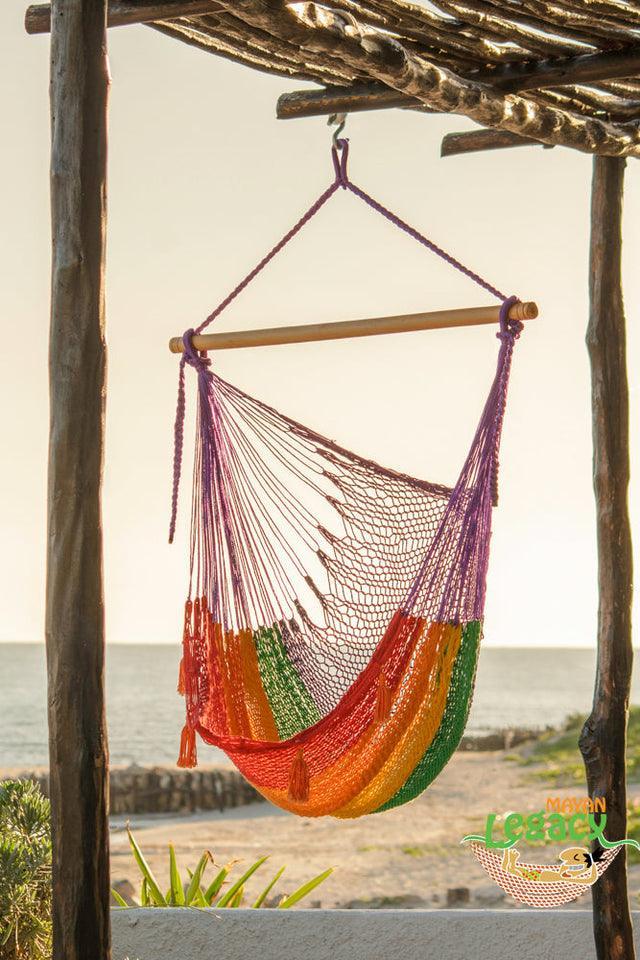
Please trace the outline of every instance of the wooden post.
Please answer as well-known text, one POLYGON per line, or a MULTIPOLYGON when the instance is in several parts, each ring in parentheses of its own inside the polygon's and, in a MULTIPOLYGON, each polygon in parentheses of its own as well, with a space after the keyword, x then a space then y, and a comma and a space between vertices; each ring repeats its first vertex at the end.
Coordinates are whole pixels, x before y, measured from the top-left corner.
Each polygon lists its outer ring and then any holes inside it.
MULTIPOLYGON (((587 337, 592 376, 593 469, 597 516, 598 570, 599 600, 597 670, 592 711, 583 728, 580 740, 590 797, 606 797, 607 822, 605 835, 610 841, 624 838, 626 834, 626 785, 625 762, 627 717, 632 663, 631 619, 632 581, 632 552, 627 496, 629 478, 628 397, 624 314, 621 279, 621 229, 623 186, 625 160, 595 157, 592 190, 590 266, 590 316, 587 337)), ((599 960, 633 960, 635 955, 627 891, 626 856, 622 851, 602 878, 592 888, 596 948, 599 960)))
POLYGON ((101 506, 105 387, 104 282, 107 87, 106 30, 107 0, 54 0, 52 11, 51 70, 51 109, 52 131, 51 178, 53 250, 50 349, 50 429, 49 440, 46 628, 53 849, 53 960, 106 960, 110 957, 108 809, 108 754, 104 707, 104 629, 101 506))

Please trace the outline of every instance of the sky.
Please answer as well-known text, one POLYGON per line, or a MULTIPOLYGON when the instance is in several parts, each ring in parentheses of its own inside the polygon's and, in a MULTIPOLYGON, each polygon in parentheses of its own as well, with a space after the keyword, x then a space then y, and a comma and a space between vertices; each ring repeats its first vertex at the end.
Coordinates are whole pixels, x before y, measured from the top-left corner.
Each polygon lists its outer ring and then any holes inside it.
MULTIPOLYGON (((198 51, 140 25, 110 30, 109 203, 107 269, 108 400, 104 504, 106 619, 108 642, 178 643, 187 582, 188 484, 183 485, 178 535, 172 548, 167 543, 177 363, 166 347, 168 339, 201 322, 325 188, 332 177, 329 130, 323 117, 278 122, 274 110, 279 94, 305 86, 257 73, 198 51)), ((472 128, 468 120, 395 110, 349 116, 350 175, 356 183, 507 293, 538 301, 542 312, 517 343, 501 453, 501 502, 495 513, 485 626, 486 644, 517 646, 592 646, 595 641, 597 598, 594 507, 591 480, 590 386, 586 347, 590 157, 565 149, 522 148, 441 160, 438 149, 444 133, 472 128)), ((50 278, 48 37, 28 37, 23 30, 24 2, 8 0, 0 6, 0 96, 4 133, 0 161, 0 307, 4 333, 0 364, 0 531, 0 642, 43 640, 48 408, 47 353, 50 278)), ((452 484, 462 464, 495 367, 497 344, 490 327, 328 343, 223 352, 215 360, 216 370, 239 386, 364 456, 425 479, 452 484)), ((361 318, 488 303, 488 296, 342 191, 217 323, 217 330, 361 318)), ((640 247, 640 167, 632 160, 627 171, 624 232, 624 263, 631 398, 632 482, 630 501, 635 540, 640 543, 638 470, 640 247)), ((194 382, 188 377, 187 452, 193 436, 194 382)))

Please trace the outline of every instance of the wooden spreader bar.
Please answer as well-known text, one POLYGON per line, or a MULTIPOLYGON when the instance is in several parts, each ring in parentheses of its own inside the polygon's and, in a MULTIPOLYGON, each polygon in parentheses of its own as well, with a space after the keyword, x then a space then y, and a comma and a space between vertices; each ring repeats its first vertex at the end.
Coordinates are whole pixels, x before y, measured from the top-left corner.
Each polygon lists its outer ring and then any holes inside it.
MULTIPOLYGON (((199 351, 217 350, 331 340, 456 327, 498 323, 500 310, 500 305, 420 313, 350 321, 289 326, 243 331, 235 331, 193 335, 192 346, 199 351)), ((509 318, 522 321, 538 317, 538 305, 533 302, 517 302, 509 309, 509 318)), ((172 353, 181 353, 184 349, 182 337, 174 337, 168 343, 172 353)))

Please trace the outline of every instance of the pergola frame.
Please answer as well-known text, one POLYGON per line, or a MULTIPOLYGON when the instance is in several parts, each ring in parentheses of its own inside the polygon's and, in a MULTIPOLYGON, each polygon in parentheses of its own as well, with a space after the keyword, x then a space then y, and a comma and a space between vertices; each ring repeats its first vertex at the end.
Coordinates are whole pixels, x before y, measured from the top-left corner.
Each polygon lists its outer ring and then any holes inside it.
MULTIPOLYGON (((628 398, 620 260, 624 158, 640 155, 640 10, 624 0, 523 0, 516 7, 498 0, 433 0, 440 15, 400 0, 337 0, 327 5, 288 6, 283 0, 53 0, 52 5, 29 8, 25 22, 30 33, 51 31, 51 183, 53 232, 46 624, 53 843, 54 960, 109 959, 108 753, 104 706, 104 617, 101 505, 105 405, 104 270, 106 215, 107 27, 141 22, 187 43, 263 71, 320 83, 324 89, 283 96, 278 107, 281 117, 397 107, 466 115, 486 129, 445 137, 443 154, 528 144, 563 145, 594 154, 591 215, 589 352, 592 372, 592 404, 599 585, 598 659, 593 708, 580 739, 591 797, 606 797, 608 839, 621 839, 626 833, 625 741, 632 658, 631 631, 632 552, 627 500, 629 473, 628 398)), ((599 960, 634 957, 624 855, 619 856, 593 890, 595 940, 599 960)))

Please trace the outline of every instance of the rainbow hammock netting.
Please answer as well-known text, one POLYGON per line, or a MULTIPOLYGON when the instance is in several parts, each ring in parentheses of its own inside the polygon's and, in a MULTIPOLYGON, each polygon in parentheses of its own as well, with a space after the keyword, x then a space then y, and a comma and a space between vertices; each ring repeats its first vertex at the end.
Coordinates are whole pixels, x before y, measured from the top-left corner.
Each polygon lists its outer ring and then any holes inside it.
POLYGON ((170 541, 174 533, 181 458, 185 399, 184 364, 196 369, 199 390, 191 530, 191 578, 185 616, 179 687, 186 700, 186 725, 182 733, 179 766, 196 764, 195 733, 223 750, 251 783, 270 801, 298 815, 349 818, 389 809, 416 798, 440 772, 459 743, 470 708, 482 625, 492 506, 496 499, 498 451, 512 352, 522 325, 507 318, 514 298, 508 299, 355 186, 346 175, 347 142, 339 140, 333 151, 336 179, 302 218, 197 330, 185 333, 176 421, 173 505, 170 541), (399 474, 348 451, 226 382, 212 370, 209 358, 193 349, 191 337, 212 322, 338 189, 345 188, 502 301, 497 370, 468 455, 454 489, 399 474))

